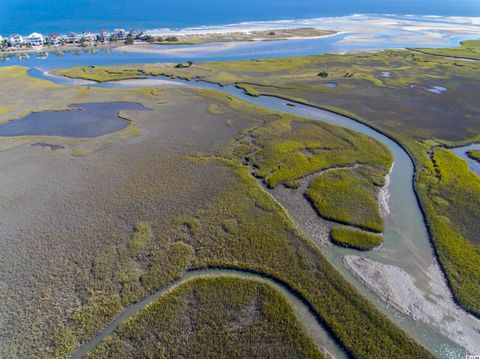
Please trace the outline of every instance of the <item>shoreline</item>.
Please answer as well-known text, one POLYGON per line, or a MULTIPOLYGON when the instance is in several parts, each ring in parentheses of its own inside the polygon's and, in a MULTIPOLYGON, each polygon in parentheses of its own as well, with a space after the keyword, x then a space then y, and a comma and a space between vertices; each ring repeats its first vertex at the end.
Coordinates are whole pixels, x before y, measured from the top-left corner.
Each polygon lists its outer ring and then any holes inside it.
MULTIPOLYGON (((0 59, 4 58, 8 58, 12 55, 35 55, 45 53, 57 53, 81 51, 110 50, 114 50, 120 48, 125 52, 145 53, 170 52, 174 53, 184 51, 183 45, 199 45, 220 44, 219 49, 230 48, 234 48, 237 44, 258 41, 278 41, 308 39, 315 39, 333 36, 343 33, 338 31, 301 27, 290 29, 269 29, 250 31, 222 32, 209 33, 181 34, 172 37, 175 39, 169 42, 167 36, 164 41, 160 35, 155 41, 135 40, 134 44, 127 44, 123 41, 119 42, 109 42, 105 44, 97 42, 84 46, 72 44, 57 46, 46 46, 35 48, 4 49, 0 50, 0 59), (151 47, 163 45, 174 46, 179 48, 166 50, 156 49, 151 47)), ((216 50, 215 48, 208 48, 204 51, 211 51, 216 50)))

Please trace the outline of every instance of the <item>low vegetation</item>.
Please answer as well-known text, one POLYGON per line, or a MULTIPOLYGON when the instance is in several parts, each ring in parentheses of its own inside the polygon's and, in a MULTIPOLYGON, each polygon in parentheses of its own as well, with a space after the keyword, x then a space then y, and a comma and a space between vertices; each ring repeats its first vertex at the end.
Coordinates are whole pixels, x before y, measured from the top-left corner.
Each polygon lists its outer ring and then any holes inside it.
POLYGON ((336 222, 354 226, 367 230, 378 232, 383 232, 383 219, 380 213, 377 198, 377 191, 375 186, 370 179, 363 172, 369 172, 356 169, 337 169, 331 171, 320 173, 312 182, 306 193, 307 198, 310 200, 320 216, 336 222))
POLYGON ((477 160, 475 161, 480 162, 480 150, 471 150, 467 152, 467 156, 472 159, 477 160))
MULTIPOLYGON (((206 80, 226 84, 235 84, 254 96, 265 94, 278 96, 300 102, 311 104, 340 113, 367 124, 386 133, 403 145, 412 156, 417 167, 415 182, 422 206, 427 216, 426 220, 431 229, 432 239, 438 252, 451 252, 451 256, 441 255, 440 259, 452 288, 461 288, 459 273, 469 272, 472 283, 479 283, 480 271, 470 271, 467 261, 444 262, 446 257, 455 257, 455 253, 468 251, 475 255, 476 236, 473 212, 468 212, 469 204, 461 199, 454 200, 452 191, 446 187, 437 187, 433 196, 431 178, 437 177, 429 154, 435 146, 444 145, 453 146, 480 140, 479 127, 480 109, 477 105, 480 79, 480 61, 462 61, 454 56, 479 60, 479 41, 465 41, 460 47, 451 49, 439 49, 391 50, 372 53, 358 53, 342 55, 330 54, 318 56, 240 61, 197 63, 186 69, 176 69, 169 65, 146 65, 137 67, 151 74, 188 78, 200 77, 206 80), (440 203, 448 204, 449 212, 441 211, 444 223, 449 222, 456 235, 450 246, 442 245, 441 231, 433 229, 438 221, 437 212, 432 210, 440 203), (334 89, 323 86, 325 79, 322 75, 338 85, 334 89), (434 85, 446 88, 443 92, 435 92, 434 85)), ((297 184, 288 177, 296 178, 288 170, 295 167, 289 161, 310 170, 314 167, 299 155, 286 156, 287 164, 277 171, 274 167, 259 169, 259 176, 265 175, 267 183, 274 186, 282 182, 294 188, 297 184)), ((477 286, 470 286, 470 294, 463 290, 454 290, 455 297, 465 308, 480 316, 478 305, 471 300, 480 296, 477 286)), ((288 142, 276 145, 280 153, 291 153, 291 149, 298 149, 299 145, 288 142)), ((456 182, 455 189, 470 193, 469 184, 456 182)), ((239 152, 249 153, 249 144, 241 144, 239 152)))
POLYGON ((346 227, 336 227, 331 230, 331 237, 333 242, 337 244, 348 248, 352 248, 360 250, 370 250, 377 247, 381 244, 382 240, 381 234, 380 235, 365 231, 346 227))
POLYGON ((392 155, 383 145, 368 137, 355 132, 318 122, 293 120, 287 117, 281 117, 264 126, 245 133, 238 140, 234 147, 234 153, 255 168, 255 175, 263 179, 270 188, 283 184, 291 188, 297 188, 299 180, 310 175, 316 175, 306 193, 320 216, 330 220, 378 232, 383 232, 383 219, 380 213, 377 197, 379 187, 384 184, 384 178, 392 164, 392 155))
POLYGON ((138 70, 134 69, 127 70, 123 69, 121 70, 117 70, 113 67, 106 68, 94 66, 82 66, 66 70, 58 70, 54 71, 54 74, 71 78, 90 80, 98 82, 103 82, 119 80, 132 79, 136 79, 144 77, 138 70), (91 75, 94 74, 94 77, 91 75))
POLYGON ((120 326, 117 331, 88 356, 88 358, 168 357, 203 358, 211 357, 236 358, 248 357, 253 358, 324 358, 321 352, 306 334, 296 318, 289 304, 279 293, 268 285, 257 281, 229 277, 211 278, 206 277, 188 281, 175 288, 150 305, 138 315, 120 326))
MULTIPOLYGON (((103 327, 125 306, 157 290, 191 268, 224 267, 252 270, 280 280, 304 297, 312 306, 327 327, 352 356, 359 358, 431 358, 430 354, 394 324, 347 282, 316 246, 298 231, 284 210, 251 176, 250 167, 240 165, 240 152, 253 156, 249 149, 261 146, 249 142, 249 132, 268 143, 276 136, 297 136, 303 132, 325 133, 326 149, 339 149, 337 156, 341 159, 366 149, 362 164, 384 174, 391 160, 383 146, 372 140, 349 131, 298 119, 263 110, 228 96, 212 92, 183 89, 161 90, 155 89, 119 90, 54 86, 44 81, 29 79, 22 69, 6 74, 0 73, 0 88, 12 90, 1 94, 6 105, 15 104, 15 114, 42 109, 62 109, 75 100, 101 102, 128 100, 141 103, 153 110, 128 116, 138 127, 140 137, 109 143, 116 135, 89 140, 71 140, 56 138, 55 143, 63 145, 66 152, 44 153, 40 148, 12 151, 0 159, 9 163, 2 167, 2 173, 31 174, 23 177, 39 185, 17 197, 16 183, 7 182, 2 193, 11 195, 17 209, 26 209, 22 216, 12 216, 4 206, 1 214, 8 215, 13 244, 2 248, 2 264, 14 263, 21 271, 4 271, 7 293, 1 296, 2 318, 13 319, 1 332, 12 340, 1 342, 0 356, 7 358, 63 357, 103 327), (71 158, 68 147, 88 144, 92 149, 83 157, 71 158), (222 116, 208 112, 211 103, 224 112, 222 116), (231 126, 225 126, 225 119, 231 120, 231 126), (18 258, 30 258, 19 263, 18 258)), ((310 143, 320 143, 322 138, 310 138, 310 143)), ((377 182, 383 181, 382 176, 370 176, 377 182)), ((287 180, 288 176, 278 178, 278 184, 287 180)), ((304 154, 310 156, 310 144, 304 154)), ((173 342, 171 349, 179 347, 173 342)))
POLYGON ((480 40, 470 40, 461 42, 460 46, 455 48, 413 48, 412 50, 418 51, 427 54, 438 56, 452 57, 465 58, 475 60, 480 60, 480 40))
POLYGON ((480 213, 480 177, 468 169, 466 162, 447 149, 436 149, 432 156, 432 167, 425 167, 419 172, 417 184, 435 242, 438 255, 445 270, 455 296, 461 300, 461 304, 473 312, 480 313, 480 304, 477 297, 480 292, 480 239, 478 235, 480 231, 480 224, 478 220, 480 213))

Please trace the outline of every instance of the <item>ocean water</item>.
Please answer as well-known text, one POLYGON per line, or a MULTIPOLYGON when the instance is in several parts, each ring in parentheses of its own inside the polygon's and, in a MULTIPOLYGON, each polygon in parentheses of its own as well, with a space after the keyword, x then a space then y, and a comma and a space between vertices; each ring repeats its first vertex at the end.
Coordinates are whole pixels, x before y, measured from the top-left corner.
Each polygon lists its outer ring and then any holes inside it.
POLYGON ((223 25, 254 21, 273 21, 287 19, 301 19, 323 17, 345 16, 358 13, 367 14, 402 14, 456 16, 480 16, 480 0, 296 0, 163 0, 157 1, 147 0, 0 0, 0 34, 4 36, 14 33, 27 34, 36 31, 47 34, 53 32, 64 33, 70 31, 81 32, 85 30, 94 31, 117 28, 148 30, 161 28, 176 29, 214 25, 223 25))

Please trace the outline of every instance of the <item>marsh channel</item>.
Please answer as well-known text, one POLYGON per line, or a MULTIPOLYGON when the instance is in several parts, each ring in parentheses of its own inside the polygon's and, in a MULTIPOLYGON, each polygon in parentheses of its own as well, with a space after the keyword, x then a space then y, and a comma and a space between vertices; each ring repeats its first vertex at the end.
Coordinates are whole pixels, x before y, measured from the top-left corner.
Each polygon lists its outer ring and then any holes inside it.
MULTIPOLYGON (((344 116, 318 108, 270 96, 252 97, 233 85, 224 86, 196 80, 190 81, 161 77, 100 83, 55 77, 34 68, 29 75, 63 85, 78 85, 113 88, 171 87, 179 86, 214 90, 231 95, 261 107, 348 128, 372 137, 388 147, 394 158, 394 164, 383 192, 385 229, 383 245, 375 251, 363 252, 331 245, 328 236, 329 222, 319 218, 301 191, 308 185, 308 177, 304 179, 300 188, 296 190, 280 188, 268 191, 284 206, 295 223, 317 244, 339 271, 365 296, 393 321, 437 356, 443 358, 464 358, 466 353, 480 353, 480 321, 457 306, 453 299, 437 260, 414 189, 414 165, 409 155, 398 143, 373 128, 344 116)), ((330 343, 321 345, 336 356, 342 357, 342 350, 334 345, 330 343)))

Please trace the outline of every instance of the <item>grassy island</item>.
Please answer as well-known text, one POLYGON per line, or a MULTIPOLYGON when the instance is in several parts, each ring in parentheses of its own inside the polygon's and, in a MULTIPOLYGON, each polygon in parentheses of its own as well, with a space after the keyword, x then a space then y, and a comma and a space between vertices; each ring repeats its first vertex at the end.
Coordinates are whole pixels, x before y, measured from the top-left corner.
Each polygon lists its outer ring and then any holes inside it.
POLYGON ((369 250, 379 246, 382 242, 382 238, 380 235, 360 230, 343 227, 334 227, 331 232, 332 240, 336 243, 342 246, 362 250, 369 250))

